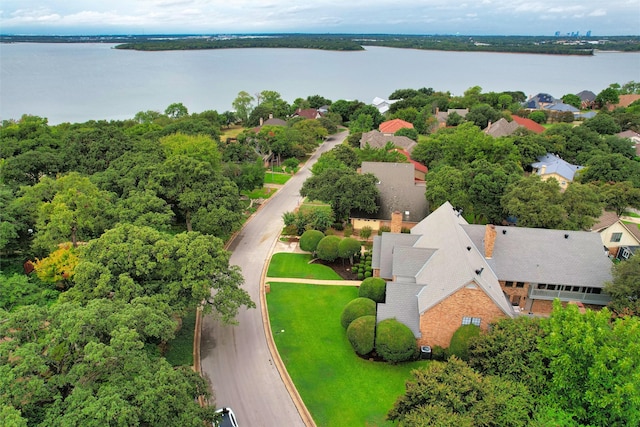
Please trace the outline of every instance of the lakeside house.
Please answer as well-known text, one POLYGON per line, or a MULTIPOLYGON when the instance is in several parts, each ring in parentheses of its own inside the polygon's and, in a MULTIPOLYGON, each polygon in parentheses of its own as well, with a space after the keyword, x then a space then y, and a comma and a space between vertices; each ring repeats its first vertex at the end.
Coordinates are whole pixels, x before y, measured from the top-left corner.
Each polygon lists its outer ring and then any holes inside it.
POLYGON ((450 203, 446 202, 411 229, 410 233, 384 233, 374 237, 372 266, 374 277, 381 277, 387 282, 385 303, 378 304, 377 322, 394 317, 412 330, 419 345, 448 347, 452 334, 463 324, 475 324, 485 331, 489 324, 501 318, 514 317, 523 313, 546 315, 551 312, 553 300, 557 298, 566 303, 577 302, 585 306, 602 307, 611 300, 603 291, 604 283, 611 280, 611 262, 603 249, 599 234, 588 232, 469 224, 450 203))

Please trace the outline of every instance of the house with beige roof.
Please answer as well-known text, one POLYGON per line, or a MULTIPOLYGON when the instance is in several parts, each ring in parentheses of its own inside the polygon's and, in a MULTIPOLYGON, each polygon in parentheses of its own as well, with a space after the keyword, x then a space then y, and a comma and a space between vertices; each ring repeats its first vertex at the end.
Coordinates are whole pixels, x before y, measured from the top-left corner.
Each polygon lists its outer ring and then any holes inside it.
POLYGON ((611 280, 611 262, 603 249, 599 236, 589 232, 540 229, 469 224, 451 204, 446 202, 410 230, 410 234, 384 233, 374 238, 372 266, 375 276, 387 280, 386 301, 377 306, 377 322, 393 317, 408 326, 413 332, 419 345, 448 347, 453 334, 461 325, 474 324, 485 330, 498 319, 518 316, 522 312, 543 315, 551 313, 553 300, 557 298, 564 302, 575 302, 601 307, 611 300, 602 290, 605 283, 611 280))
POLYGON ((622 256, 625 249, 627 252, 636 250, 630 248, 640 248, 640 229, 637 224, 629 221, 625 221, 614 212, 609 211, 605 211, 591 229, 594 232, 598 233, 601 238, 603 246, 608 250, 610 256, 620 259, 625 259, 629 256, 622 256))
POLYGON ((369 132, 363 133, 360 142, 360 148, 365 148, 367 145, 377 149, 386 147, 388 142, 392 142, 393 146, 405 150, 410 153, 412 152, 417 143, 413 140, 407 137, 403 136, 386 135, 381 132, 376 130, 373 130, 369 132))

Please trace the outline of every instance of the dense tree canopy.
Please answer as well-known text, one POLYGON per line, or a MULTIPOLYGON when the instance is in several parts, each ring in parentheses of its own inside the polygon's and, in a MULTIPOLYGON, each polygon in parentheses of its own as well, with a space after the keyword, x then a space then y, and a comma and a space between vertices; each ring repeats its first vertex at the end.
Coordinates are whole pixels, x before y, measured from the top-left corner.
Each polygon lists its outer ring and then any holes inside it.
POLYGON ((613 298, 609 306, 617 315, 627 315, 640 316, 640 257, 636 256, 632 256, 629 260, 621 262, 613 266, 613 281, 605 285, 605 292, 613 298))

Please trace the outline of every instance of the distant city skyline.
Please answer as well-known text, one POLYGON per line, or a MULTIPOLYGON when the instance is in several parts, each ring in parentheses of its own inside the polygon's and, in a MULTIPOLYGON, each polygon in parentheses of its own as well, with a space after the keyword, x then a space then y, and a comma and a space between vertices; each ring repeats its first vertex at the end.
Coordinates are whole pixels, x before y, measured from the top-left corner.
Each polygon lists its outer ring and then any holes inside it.
POLYGON ((49 0, 4 0, 0 8, 0 33, 7 34, 51 35, 143 34, 218 34, 299 32, 303 33, 426 34, 573 36, 578 35, 585 36, 589 30, 593 37, 619 35, 640 35, 640 0, 610 0, 606 2, 591 0, 481 0, 473 2, 462 0, 323 0, 304 2, 293 0, 49 0))

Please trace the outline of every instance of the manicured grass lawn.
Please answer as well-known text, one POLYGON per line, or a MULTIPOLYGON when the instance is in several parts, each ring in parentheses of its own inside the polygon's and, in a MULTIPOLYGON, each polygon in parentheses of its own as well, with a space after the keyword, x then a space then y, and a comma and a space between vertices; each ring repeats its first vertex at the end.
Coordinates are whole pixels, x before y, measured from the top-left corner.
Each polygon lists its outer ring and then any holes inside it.
POLYGON ((328 286, 282 283, 271 283, 271 291, 267 296, 268 310, 275 341, 279 352, 304 402, 319 427, 392 426, 385 418, 397 398, 405 392, 405 383, 410 377, 410 370, 426 365, 428 361, 419 361, 395 365, 361 359, 354 353, 339 320, 342 310, 347 303, 357 296, 358 288, 346 286, 328 286))
POLYGON ((174 339, 168 343, 168 350, 165 355, 165 357, 170 364, 174 366, 193 366, 193 342, 196 312, 195 308, 187 312, 183 319, 183 323, 181 328, 174 339))
POLYGON ((334 270, 327 266, 319 264, 307 264, 311 259, 311 254, 276 253, 272 257, 267 274, 270 277, 297 278, 328 280, 343 280, 334 270))
POLYGON ((291 177, 292 176, 288 174, 278 173, 272 173, 271 171, 267 171, 265 174, 264 184, 277 184, 281 185, 286 183, 291 177))
POLYGON ((241 126, 239 126, 235 125, 237 126, 232 126, 229 128, 224 128, 222 133, 220 137, 220 140, 224 142, 227 138, 235 138, 245 129, 241 126))
POLYGON ((623 215, 626 216, 637 218, 640 218, 640 214, 638 214, 634 212, 624 212, 623 215))
POLYGON ((249 192, 250 191, 243 191, 242 194, 245 195, 251 199, 266 199, 273 195, 278 190, 274 188, 269 188, 263 187, 259 189, 255 189, 249 192))
POLYGON ((325 203, 316 201, 305 201, 299 208, 299 212, 305 213, 317 210, 322 210, 326 211, 330 213, 332 212, 332 210, 331 206, 325 203))

